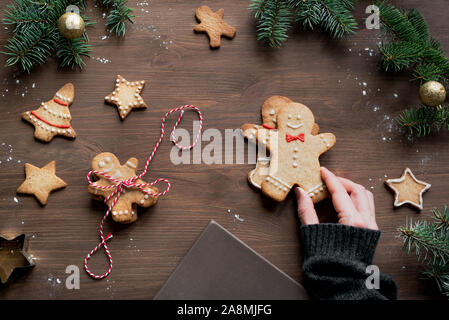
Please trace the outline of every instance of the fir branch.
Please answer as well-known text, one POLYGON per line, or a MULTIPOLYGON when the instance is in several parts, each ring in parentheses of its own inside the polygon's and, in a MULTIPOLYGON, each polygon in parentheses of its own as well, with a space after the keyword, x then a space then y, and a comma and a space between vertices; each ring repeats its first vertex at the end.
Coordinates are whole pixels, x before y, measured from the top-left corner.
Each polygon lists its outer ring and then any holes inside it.
POLYGON ((265 10, 267 3, 271 0, 254 0, 250 2, 249 9, 255 12, 254 15, 255 18, 258 19, 262 16, 265 11, 265 10))
POLYGON ((407 42, 401 42, 392 42, 385 45, 379 45, 379 50, 383 58, 382 62, 384 70, 387 71, 391 70, 396 71, 401 71, 407 69, 412 64, 417 62, 420 58, 424 52, 422 48, 415 43, 407 42))
MULTIPOLYGON (((11 33, 3 53, 7 55, 6 66, 19 65, 24 71, 31 72, 32 68, 45 62, 50 55, 56 50, 56 56, 60 61, 60 67, 83 67, 84 63, 82 58, 89 55, 90 49, 88 42, 88 36, 85 31, 80 39, 68 40, 62 37, 57 28, 57 22, 64 13, 69 5, 76 5, 81 10, 80 14, 84 21, 86 28, 94 23, 82 13, 86 6, 85 0, 14 0, 13 4, 7 6, 2 19, 3 24, 7 26, 11 33)), ((131 9, 126 6, 127 0, 101 0, 104 5, 109 5, 111 9, 106 24, 118 36, 123 36, 125 32, 125 21, 132 22, 131 9)))
POLYGON ((449 264, 447 264, 442 266, 440 265, 434 265, 429 267, 422 273, 425 278, 431 279, 435 281, 438 287, 439 291, 447 296, 449 296, 449 264))
POLYGON ((353 34, 357 28, 357 23, 351 12, 354 8, 356 0, 274 0, 252 0, 249 8, 255 12, 254 14, 258 24, 257 32, 258 36, 258 40, 264 40, 271 46, 280 46, 287 38, 287 31, 290 26, 290 17, 294 11, 296 22, 302 24, 305 29, 313 29, 318 26, 335 38, 342 38, 344 35, 353 34))
POLYGON ((26 33, 18 33, 8 39, 5 48, 8 52, 2 52, 10 57, 6 61, 6 66, 12 66, 18 63, 22 68, 22 69, 30 73, 33 67, 44 63, 49 55, 53 52, 54 32, 53 30, 37 24, 29 26, 26 33))
POLYGON ((258 35, 258 40, 262 40, 268 43, 272 47, 276 47, 280 46, 282 42, 288 38, 287 32, 290 26, 290 11, 288 7, 283 0, 269 0, 266 4, 264 13, 259 19, 257 27, 258 35))
POLYGON ((380 45, 379 50, 381 54, 383 67, 386 70, 401 71, 410 68, 414 68, 413 80, 420 80, 421 82, 432 80, 446 82, 449 77, 449 61, 442 50, 439 42, 430 37, 427 25, 423 16, 417 10, 403 11, 386 2, 385 0, 377 3, 382 24, 382 29, 393 37, 392 41, 388 43, 380 45))
POLYGON ((357 28, 357 23, 351 13, 345 5, 345 2, 341 3, 337 1, 333 0, 325 0, 321 2, 323 8, 321 18, 322 21, 321 24, 324 29, 331 34, 332 37, 337 38, 341 38, 347 34, 353 34, 357 28))
POLYGON ((436 224, 436 229, 442 232, 449 232, 449 208, 446 206, 444 206, 442 211, 435 209, 431 212, 433 212, 433 218, 436 224))
POLYGON ((413 253, 417 256, 419 261, 432 265, 439 265, 443 266, 449 262, 449 233, 445 232, 439 232, 435 224, 424 221, 418 221, 414 223, 410 219, 410 223, 406 222, 405 226, 398 228, 400 235, 404 240, 403 248, 409 254, 413 253))
POLYGON ((82 58, 84 56, 89 58, 90 46, 85 40, 81 38, 73 39, 67 39, 59 35, 56 41, 56 56, 60 61, 60 67, 69 67, 73 69, 77 65, 81 70, 85 64, 82 58))
POLYGON ((131 14, 132 9, 126 6, 128 0, 102 0, 103 4, 107 6, 112 3, 112 8, 107 18, 106 26, 111 28, 111 32, 115 32, 118 37, 125 36, 126 27, 125 22, 127 21, 133 23, 133 19, 135 16, 131 14))
POLYGON ((430 133, 432 129, 439 131, 444 128, 449 129, 449 106, 444 106, 435 108, 431 107, 421 106, 415 109, 407 109, 403 111, 401 115, 396 118, 397 122, 403 127, 407 128, 411 135, 424 136, 430 133))
POLYGON ((310 28, 309 29, 313 30, 315 26, 320 24, 321 20, 321 15, 322 9, 318 1, 301 1, 297 4, 293 4, 296 9, 296 22, 302 22, 304 29, 310 28))

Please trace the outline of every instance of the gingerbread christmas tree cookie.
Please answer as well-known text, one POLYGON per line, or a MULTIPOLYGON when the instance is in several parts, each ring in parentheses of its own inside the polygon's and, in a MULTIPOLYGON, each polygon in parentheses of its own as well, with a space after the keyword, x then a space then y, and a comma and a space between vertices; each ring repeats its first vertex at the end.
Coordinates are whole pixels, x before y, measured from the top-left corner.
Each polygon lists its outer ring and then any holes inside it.
POLYGON ((19 187, 17 190, 18 193, 31 194, 35 196, 42 205, 46 204, 49 196, 52 191, 63 188, 67 185, 63 180, 56 176, 55 171, 55 161, 51 161, 51 162, 41 168, 36 167, 28 163, 25 164, 26 179, 19 187))
POLYGON ((297 185, 309 194, 314 203, 318 202, 326 198, 328 194, 326 187, 321 178, 319 156, 331 148, 336 142, 335 136, 331 133, 325 133, 314 135, 317 131, 313 114, 305 105, 284 100, 277 113, 276 122, 276 129, 268 128, 264 125, 244 124, 242 128, 244 136, 250 140, 259 142, 269 150, 271 156, 268 174, 264 179, 261 185, 262 192, 276 201, 283 201, 293 186, 297 185))
POLYGON ((236 35, 236 29, 223 21, 224 9, 220 9, 215 13, 207 6, 200 6, 196 11, 196 18, 201 22, 193 28, 197 32, 206 32, 210 40, 210 47, 215 48, 220 47, 221 41, 221 36, 227 37, 231 39, 236 35))
POLYGON ((69 107, 72 103, 74 98, 74 87, 72 83, 67 83, 59 90, 51 100, 41 103, 41 105, 38 109, 27 111, 22 114, 22 118, 26 121, 34 125, 35 129, 34 137, 42 141, 47 142, 52 140, 54 136, 59 135, 69 138, 76 138, 76 131, 72 128, 70 123, 71 119, 71 115, 69 111, 69 107))
POLYGON ((423 193, 427 191, 431 186, 431 185, 425 182, 421 181, 417 179, 409 168, 406 168, 403 173, 401 177, 397 179, 389 179, 384 182, 390 189, 394 191, 395 197, 394 206, 398 207, 404 204, 409 204, 420 210, 424 209, 423 208, 423 193))
POLYGON ((141 108, 147 108, 146 104, 143 100, 140 94, 145 84, 145 80, 133 81, 134 82, 128 81, 120 75, 118 75, 115 84, 115 88, 113 92, 105 97, 105 102, 115 105, 118 108, 119 114, 122 119, 126 118, 132 109, 141 108))
MULTIPOLYGON (((94 174, 99 179, 95 182, 90 184, 88 188, 88 192, 98 199, 106 199, 112 195, 116 190, 116 182, 107 177, 110 177, 119 181, 124 181, 136 176, 136 172, 138 164, 137 158, 129 158, 123 166, 114 154, 106 152, 96 155, 92 161, 92 169, 104 174, 94 174), (101 187, 110 187, 114 187, 106 189, 101 187)), ((107 202, 109 207, 113 205, 111 209, 112 219, 117 222, 124 223, 124 224, 133 222, 137 220, 137 205, 144 207, 149 207, 156 204, 158 197, 149 195, 148 193, 155 194, 159 192, 156 187, 148 186, 142 190, 136 187, 128 188, 123 189, 120 196, 114 204, 115 196, 112 196, 107 202)), ((133 182, 136 184, 144 184, 144 180, 138 179, 133 182)))

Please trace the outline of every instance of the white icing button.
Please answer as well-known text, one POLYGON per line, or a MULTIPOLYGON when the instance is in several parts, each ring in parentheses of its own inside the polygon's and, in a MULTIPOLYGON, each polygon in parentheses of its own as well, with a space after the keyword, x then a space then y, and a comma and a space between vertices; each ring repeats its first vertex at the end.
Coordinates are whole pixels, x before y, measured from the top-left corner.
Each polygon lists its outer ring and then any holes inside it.
POLYGON ((119 215, 122 215, 123 213, 123 211, 121 209, 119 212, 119 215))
POLYGON ((309 196, 312 197, 315 195, 313 193, 309 193, 309 196))
POLYGON ((288 116, 288 119, 291 119, 292 117, 292 115, 290 113, 288 116))
POLYGON ((51 132, 53 132, 54 134, 55 130, 54 127, 53 129, 52 127, 51 132))
POLYGON ((293 159, 296 160, 297 159, 297 155, 295 155, 297 154, 293 155, 293 159))
POLYGON ((132 211, 131 214, 134 215, 135 213, 136 212, 132 211))
POLYGON ((112 160, 111 159, 108 155, 106 158, 105 156, 105 162, 108 163, 112 160))
POLYGON ((144 198, 147 199, 149 198, 149 195, 147 194, 145 194, 144 198))
POLYGON ((270 178, 268 177, 265 179, 268 183, 270 180, 270 178))
POLYGON ((294 149, 294 152, 298 152, 299 150, 296 146, 294 149))
POLYGON ((299 113, 297 116, 297 119, 301 119, 301 115, 299 113))
POLYGON ((314 193, 317 194, 320 192, 317 190, 315 190, 314 193))
POLYGON ((128 210, 125 210, 124 213, 127 214, 128 214, 128 210))
POLYGON ((274 109, 271 109, 269 113, 270 115, 274 115, 275 113, 274 109))
POLYGON ((113 211, 113 212, 114 217, 117 213, 116 211, 113 211))
POLYGON ((144 200, 143 199, 139 201, 141 202, 139 203, 144 204, 144 200))
POLYGON ((287 191, 287 188, 285 187, 283 187, 283 191, 287 191))
POLYGON ((294 164, 292 164, 294 168, 295 168, 299 165, 295 162, 292 163, 294 164))
POLYGON ((71 134, 71 130, 69 128, 67 131, 68 134, 71 134))
POLYGON ((98 165, 100 168, 104 167, 105 164, 104 161, 99 161, 98 165))

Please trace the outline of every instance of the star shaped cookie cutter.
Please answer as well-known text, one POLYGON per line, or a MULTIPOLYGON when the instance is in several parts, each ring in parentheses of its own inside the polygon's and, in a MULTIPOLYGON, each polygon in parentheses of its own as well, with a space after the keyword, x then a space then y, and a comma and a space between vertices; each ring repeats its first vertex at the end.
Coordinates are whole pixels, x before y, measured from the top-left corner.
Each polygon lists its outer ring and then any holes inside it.
POLYGON ((21 234, 13 238, 7 238, 0 235, 0 286, 5 286, 16 277, 35 266, 34 258, 26 252, 28 244, 28 238, 25 234, 21 234))

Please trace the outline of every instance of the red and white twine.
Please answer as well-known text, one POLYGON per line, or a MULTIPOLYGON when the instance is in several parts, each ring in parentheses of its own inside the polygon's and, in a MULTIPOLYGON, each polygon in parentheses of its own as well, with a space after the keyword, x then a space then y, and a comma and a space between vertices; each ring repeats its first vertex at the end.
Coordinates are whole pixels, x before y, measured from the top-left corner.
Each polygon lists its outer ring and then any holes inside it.
POLYGON ((103 201, 107 204, 110 199, 113 199, 101 221, 99 230, 101 242, 84 258, 84 266, 87 273, 93 278, 98 279, 102 279, 108 276, 111 272, 113 266, 113 262, 111 254, 106 242, 112 238, 112 234, 110 232, 105 238, 104 233, 104 222, 111 212, 114 206, 125 188, 138 188, 143 192, 151 196, 163 196, 170 190, 171 184, 166 178, 159 178, 150 183, 134 183, 135 180, 139 179, 147 173, 150 164, 154 156, 164 137, 165 131, 165 122, 168 116, 178 111, 181 111, 180 115, 174 125, 171 135, 171 140, 176 146, 182 150, 190 150, 195 146, 199 139, 202 131, 203 121, 202 115, 198 107, 190 105, 185 105, 173 109, 167 112, 162 119, 161 128, 161 135, 148 159, 147 160, 143 172, 138 175, 123 181, 118 180, 110 176, 103 172, 95 170, 91 170, 87 175, 87 179, 91 187, 102 189, 116 189, 103 201), (192 144, 188 146, 181 146, 175 138, 174 133, 182 118, 186 109, 192 109, 197 112, 199 120, 199 130, 192 144), (108 257, 109 261, 109 268, 104 274, 98 275, 90 271, 87 264, 88 261, 95 252, 103 246, 108 257), (160 182, 165 182, 167 185, 166 189, 162 192, 153 195, 150 191, 143 190, 148 187, 154 185, 160 182), (108 186, 102 186, 96 185, 94 180, 91 179, 93 174, 107 178, 115 184, 108 186))

